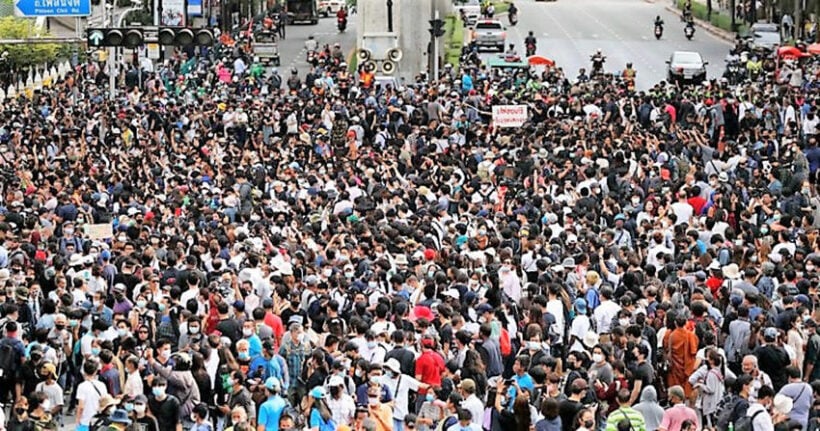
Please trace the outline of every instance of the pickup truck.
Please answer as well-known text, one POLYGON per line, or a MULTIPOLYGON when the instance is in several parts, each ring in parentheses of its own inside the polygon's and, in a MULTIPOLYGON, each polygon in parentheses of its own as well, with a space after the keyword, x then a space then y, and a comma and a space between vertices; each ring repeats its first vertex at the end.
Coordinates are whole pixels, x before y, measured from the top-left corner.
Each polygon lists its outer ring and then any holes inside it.
POLYGON ((470 26, 474 25, 481 16, 481 5, 479 0, 454 0, 454 9, 460 14, 465 25, 470 26))
POLYGON ((259 58, 260 62, 270 64, 277 67, 281 65, 280 56, 278 50, 278 45, 276 41, 276 34, 270 31, 263 31, 255 33, 252 47, 253 55, 259 58))

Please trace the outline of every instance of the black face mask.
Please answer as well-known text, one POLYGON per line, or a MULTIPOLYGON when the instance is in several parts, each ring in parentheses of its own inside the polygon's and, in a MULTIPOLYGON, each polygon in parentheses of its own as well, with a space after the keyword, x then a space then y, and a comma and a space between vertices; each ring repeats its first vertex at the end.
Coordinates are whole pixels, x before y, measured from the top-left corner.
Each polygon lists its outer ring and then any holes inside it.
POLYGON ((19 407, 15 408, 15 413, 18 415, 23 415, 26 411, 26 409, 22 407, 19 407))
POLYGON ((55 328, 60 331, 64 330, 65 329, 65 325, 55 325, 55 328))
POLYGON ((583 426, 588 429, 592 429, 592 428, 594 424, 593 420, 585 420, 583 426))

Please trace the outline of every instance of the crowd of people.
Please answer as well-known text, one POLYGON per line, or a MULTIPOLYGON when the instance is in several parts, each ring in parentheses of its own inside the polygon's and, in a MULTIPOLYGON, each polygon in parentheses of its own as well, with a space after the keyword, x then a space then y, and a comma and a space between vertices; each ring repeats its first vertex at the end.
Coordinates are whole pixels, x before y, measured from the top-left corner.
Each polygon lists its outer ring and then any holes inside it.
POLYGON ((106 73, 93 63, 83 64, 53 86, 0 104, 0 372, 1 429, 13 431, 72 429, 320 431, 580 431, 817 430, 820 417, 820 314, 820 230, 817 66, 806 58, 788 68, 800 77, 766 74, 731 87, 723 79, 683 86, 662 82, 644 92, 608 74, 577 80, 560 69, 510 76, 482 66, 448 67, 432 82, 424 75, 399 87, 377 85, 372 75, 346 73, 343 58, 285 77, 257 66, 239 49, 211 61, 180 53, 137 80, 126 78, 116 98, 105 94, 106 73), (493 104, 527 104, 530 118, 521 128, 496 128, 490 113, 493 104))

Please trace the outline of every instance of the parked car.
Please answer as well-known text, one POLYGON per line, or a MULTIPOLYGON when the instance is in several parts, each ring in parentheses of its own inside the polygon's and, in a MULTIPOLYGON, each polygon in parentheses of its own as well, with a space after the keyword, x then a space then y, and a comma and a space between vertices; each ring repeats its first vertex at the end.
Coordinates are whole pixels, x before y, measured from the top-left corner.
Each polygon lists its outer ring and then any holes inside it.
POLYGON ((474 25, 477 22, 481 15, 481 5, 480 0, 454 0, 454 8, 456 12, 464 15, 461 15, 464 21, 465 25, 470 26, 474 25))
POLYGON ((501 22, 497 20, 479 20, 476 24, 472 34, 472 40, 478 49, 485 47, 489 47, 497 49, 499 52, 503 52, 505 48, 506 34, 505 28, 501 22))
POLYGON ((668 67, 668 81, 682 83, 700 83, 706 80, 706 66, 708 62, 704 61, 700 53, 688 51, 675 51, 667 61, 668 67))
POLYGON ((781 34, 778 25, 771 23, 757 23, 752 25, 749 35, 751 47, 754 48, 760 48, 769 50, 773 50, 782 44, 781 34))
POLYGON ((345 4, 345 0, 319 0, 318 3, 317 9, 320 15, 324 17, 334 16, 345 4))

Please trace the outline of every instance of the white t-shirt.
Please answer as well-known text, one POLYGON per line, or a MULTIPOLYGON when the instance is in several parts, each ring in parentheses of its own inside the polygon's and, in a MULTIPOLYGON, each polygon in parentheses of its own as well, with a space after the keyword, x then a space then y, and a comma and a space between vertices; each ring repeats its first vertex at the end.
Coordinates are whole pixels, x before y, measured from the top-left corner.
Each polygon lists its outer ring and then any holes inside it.
POLYGON ((35 389, 38 392, 44 392, 47 396, 53 407, 58 406, 64 405, 64 392, 62 388, 56 382, 50 386, 45 382, 40 382, 35 389))
POLYGON ((393 416, 395 420, 403 421, 408 412, 409 395, 409 391, 417 392, 421 383, 414 378, 407 375, 400 374, 398 378, 393 379, 386 376, 383 377, 382 382, 389 390, 393 397, 393 416))
POLYGON ((576 339, 570 348, 570 351, 585 351, 581 341, 586 333, 591 330, 591 323, 589 317, 585 315, 580 315, 574 317, 570 330, 570 336, 574 336, 576 339))
POLYGON ((90 425, 94 417, 98 412, 100 398, 107 393, 107 389, 101 381, 96 380, 92 381, 86 380, 78 386, 77 393, 77 401, 83 401, 83 409, 80 421, 80 425, 90 425))

